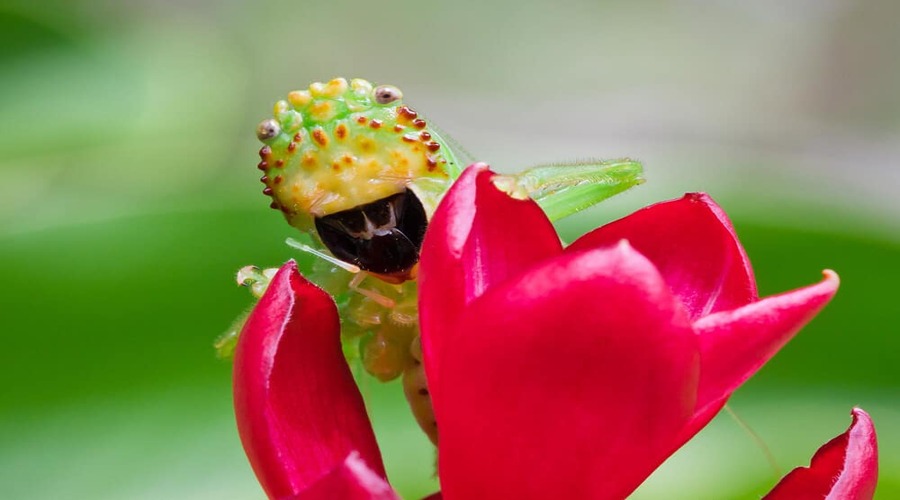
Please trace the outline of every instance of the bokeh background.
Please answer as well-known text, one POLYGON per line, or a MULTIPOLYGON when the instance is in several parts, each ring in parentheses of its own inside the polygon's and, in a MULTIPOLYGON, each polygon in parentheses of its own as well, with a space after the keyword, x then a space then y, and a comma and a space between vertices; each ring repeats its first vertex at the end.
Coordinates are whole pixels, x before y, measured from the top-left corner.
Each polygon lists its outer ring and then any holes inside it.
MULTIPOLYGON (((891 0, 703 1, 690 0, 629 2, 397 1, 264 2, 4 0, 0 5, 0 303, 2 317, 0 359, 0 497, 40 499, 263 498, 238 442, 230 406, 230 365, 214 358, 211 342, 251 300, 233 284, 233 271, 248 263, 275 265, 295 255, 282 242, 292 232, 259 192, 254 127, 288 91, 337 76, 361 77, 402 87, 407 101, 467 148, 473 156, 505 171, 557 160, 629 156, 645 161, 648 184, 561 223, 567 239, 649 203, 702 189, 711 193, 729 212, 754 264, 762 293, 770 294, 817 281, 823 268, 835 268, 843 279, 840 293, 824 313, 733 398, 733 408, 766 441, 783 472, 807 462, 818 446, 847 428, 851 406, 862 405, 877 421, 881 448, 880 498, 900 498, 900 339, 897 326, 900 249, 900 4, 891 0)), ((759 448, 734 420, 724 414, 663 466, 633 498, 758 498, 778 480, 759 448)), ((393 484, 409 499, 435 491, 431 451, 408 415, 398 386, 363 383, 393 484)))

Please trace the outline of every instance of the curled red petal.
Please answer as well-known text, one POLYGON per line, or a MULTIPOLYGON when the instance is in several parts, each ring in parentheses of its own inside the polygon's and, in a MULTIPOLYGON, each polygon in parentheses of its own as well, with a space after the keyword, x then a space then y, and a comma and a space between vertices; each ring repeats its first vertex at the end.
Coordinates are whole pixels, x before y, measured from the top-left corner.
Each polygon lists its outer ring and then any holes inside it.
POLYGON ((435 386, 438 376, 442 346, 453 341, 453 325, 466 305, 492 287, 537 262, 562 252, 561 244, 553 226, 536 203, 529 199, 518 200, 499 190, 492 181, 494 175, 483 162, 467 168, 444 197, 431 220, 423 243, 419 273, 419 303, 422 346, 429 385, 435 386))
POLYGON ((824 271, 824 279, 816 284, 763 299, 735 310, 719 312, 700 319, 694 323, 694 328, 699 336, 701 345, 701 377, 697 412, 702 413, 706 405, 719 405, 758 370, 827 304, 836 292, 839 285, 839 277, 832 271, 824 271))
POLYGON ((874 425, 867 412, 855 407, 852 411, 853 420, 847 431, 822 446, 813 457, 809 467, 798 467, 785 476, 765 498, 769 500, 813 500, 867 500, 873 498, 876 486, 878 472, 877 441, 874 425))
POLYGON ((293 500, 397 500, 400 499, 383 477, 371 470, 361 458, 358 453, 354 452, 349 456, 336 468, 303 492, 289 498, 293 500))
POLYGON ((616 247, 561 254, 492 289, 469 305, 458 327, 464 333, 446 346, 439 390, 434 396, 440 435, 440 474, 442 491, 447 498, 624 498, 665 458, 673 440, 690 417, 695 404, 699 366, 698 343, 685 313, 652 264, 624 242, 616 247))
POLYGON ((705 193, 690 193, 680 199, 657 203, 586 234, 570 245, 569 250, 580 250, 614 244, 622 239, 627 239, 633 247, 653 262, 673 291, 681 300, 689 312, 690 318, 695 319, 714 312, 736 308, 756 300, 757 292, 749 260, 738 240, 730 221, 722 209, 705 193))
POLYGON ((268 495, 274 499, 298 494, 336 468, 352 451, 358 451, 361 457, 379 476, 384 477, 383 464, 363 402, 341 350, 338 313, 333 301, 327 294, 306 280, 298 273, 294 262, 290 261, 281 268, 248 318, 239 338, 235 356, 233 378, 235 415, 241 440, 257 478, 268 495))

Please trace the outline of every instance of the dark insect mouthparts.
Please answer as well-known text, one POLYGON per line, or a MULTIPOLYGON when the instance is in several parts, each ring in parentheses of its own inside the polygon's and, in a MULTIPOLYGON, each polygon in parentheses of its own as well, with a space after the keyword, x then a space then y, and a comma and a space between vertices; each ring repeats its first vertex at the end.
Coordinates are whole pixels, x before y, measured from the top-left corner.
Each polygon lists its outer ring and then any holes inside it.
POLYGON ((381 274, 391 274, 409 271, 418 261, 419 253, 427 225, 427 220, 424 207, 412 191, 407 191, 346 210, 315 219, 315 227, 322 241, 335 257, 358 266, 364 270, 381 274))

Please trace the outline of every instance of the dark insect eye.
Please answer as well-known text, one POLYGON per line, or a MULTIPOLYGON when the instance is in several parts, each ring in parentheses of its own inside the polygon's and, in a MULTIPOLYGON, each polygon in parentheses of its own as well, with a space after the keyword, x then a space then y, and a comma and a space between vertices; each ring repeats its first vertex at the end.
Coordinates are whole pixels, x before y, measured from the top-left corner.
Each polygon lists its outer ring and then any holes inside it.
POLYGON ((384 85, 374 88, 374 97, 376 102, 380 104, 389 104, 402 98, 402 92, 396 87, 389 85, 384 85))
POLYGON ((262 121, 258 126, 256 132, 257 136, 260 141, 266 141, 273 138, 280 133, 281 129, 280 125, 275 119, 268 119, 262 121))
POLYGON ((348 210, 315 219, 316 229, 322 241, 335 257, 358 266, 364 270, 382 274, 401 273, 410 269, 418 262, 419 253, 427 224, 426 214, 420 201, 410 190, 348 210))

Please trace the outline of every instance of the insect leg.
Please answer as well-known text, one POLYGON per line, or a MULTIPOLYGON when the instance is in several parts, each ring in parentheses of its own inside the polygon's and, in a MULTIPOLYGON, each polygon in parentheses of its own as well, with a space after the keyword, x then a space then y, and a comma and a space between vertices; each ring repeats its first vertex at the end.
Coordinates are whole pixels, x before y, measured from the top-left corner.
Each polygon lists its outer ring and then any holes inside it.
MULTIPOLYGON (((236 281, 238 285, 248 288, 255 299, 259 299, 263 294, 278 270, 277 268, 270 268, 262 269, 256 266, 249 265, 240 269, 236 274, 236 281)), ((227 330, 215 340, 214 345, 217 355, 221 359, 229 359, 233 356, 239 335, 252 309, 248 309, 234 320, 227 330)))
POLYGON ((228 329, 219 336, 213 344, 216 354, 219 359, 232 359, 239 335, 251 311, 248 309, 234 320, 228 329))
POLYGON ((514 197, 523 199, 530 197, 538 203, 550 219, 555 221, 596 204, 612 196, 644 182, 642 165, 638 162, 627 158, 592 162, 582 162, 570 164, 558 164, 534 167, 517 174, 499 175, 493 180, 497 186, 514 197))
POLYGON ((413 361, 409 367, 404 371, 402 380, 404 392, 415 419, 434 445, 438 444, 437 426, 423 363, 423 355, 419 336, 416 336, 410 347, 410 351, 413 361))
POLYGON ((393 299, 381 294, 374 290, 362 288, 360 285, 363 280, 368 276, 366 273, 360 273, 355 275, 348 285, 350 289, 367 297, 386 308, 391 309, 395 307, 396 303, 393 299))

